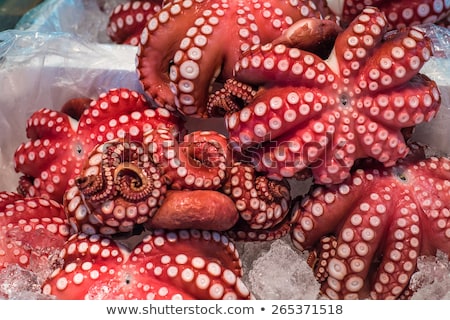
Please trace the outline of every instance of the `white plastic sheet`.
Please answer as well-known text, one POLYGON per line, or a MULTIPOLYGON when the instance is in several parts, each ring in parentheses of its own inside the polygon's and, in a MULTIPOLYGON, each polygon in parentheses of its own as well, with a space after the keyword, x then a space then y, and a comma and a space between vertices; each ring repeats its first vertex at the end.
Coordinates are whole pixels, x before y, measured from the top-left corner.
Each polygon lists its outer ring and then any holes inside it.
POLYGON ((2 175, 0 182, 0 190, 15 190, 16 180, 12 162, 13 153, 20 143, 26 141, 25 132, 26 122, 33 112, 41 108, 46 107, 58 110, 68 99, 78 97, 88 97, 95 98, 101 93, 116 87, 125 87, 135 90, 141 90, 135 67, 136 48, 131 46, 121 46, 86 42, 70 34, 57 32, 49 33, 10 30, 0 33, 0 126, 1 130, 0 141, 0 156, 2 175))

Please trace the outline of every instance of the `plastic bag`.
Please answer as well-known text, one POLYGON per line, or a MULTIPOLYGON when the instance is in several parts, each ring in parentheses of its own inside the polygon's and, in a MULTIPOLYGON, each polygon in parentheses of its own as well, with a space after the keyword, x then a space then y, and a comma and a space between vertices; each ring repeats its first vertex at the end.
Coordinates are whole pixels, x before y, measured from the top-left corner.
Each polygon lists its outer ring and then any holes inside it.
POLYGON ((0 161, 2 172, 2 178, 0 182, 0 190, 14 191, 17 183, 12 162, 14 151, 22 142, 26 141, 25 130, 27 120, 33 112, 41 108, 46 107, 58 110, 68 99, 76 97, 88 97, 95 98, 101 93, 116 87, 126 87, 137 91, 141 90, 135 67, 136 47, 101 44, 83 41, 75 36, 67 33, 43 33, 27 31, 8 30, 0 33, 0 81, 2 94, 0 96, 0 125, 2 132, 0 139, 0 161))
POLYGON ((108 22, 109 14, 116 4, 125 0, 53 0, 47 0, 25 14, 17 24, 15 29, 22 30, 44 32, 64 32, 73 34, 87 41, 106 43, 112 43, 106 33, 106 27, 108 22))

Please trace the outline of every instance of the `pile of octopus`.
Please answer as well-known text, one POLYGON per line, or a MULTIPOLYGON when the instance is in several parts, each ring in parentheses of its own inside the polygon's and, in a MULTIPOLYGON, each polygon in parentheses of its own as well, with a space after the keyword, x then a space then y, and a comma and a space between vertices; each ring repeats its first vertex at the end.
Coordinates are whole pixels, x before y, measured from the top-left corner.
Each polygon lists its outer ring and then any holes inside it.
POLYGON ((143 93, 124 88, 114 88, 95 97, 75 97, 60 107, 39 109, 29 117, 26 128, 27 140, 17 147, 13 160, 18 173, 17 192, 0 192, 0 270, 15 265, 32 272, 35 260, 46 261, 53 267, 40 283, 42 294, 58 299, 255 299, 243 279, 244 268, 236 247, 237 242, 270 241, 287 236, 295 250, 308 252, 311 270, 320 284, 320 297, 335 299, 408 299, 414 292, 409 283, 420 255, 435 255, 438 250, 450 254, 450 158, 425 155, 426 147, 410 142, 416 125, 433 119, 441 106, 441 94, 436 83, 419 70, 433 56, 433 43, 423 27, 424 23, 449 27, 450 5, 439 0, 409 3, 413 7, 402 8, 402 2, 379 1, 368 7, 368 1, 238 0, 174 0, 163 5, 161 0, 127 2, 116 7, 111 13, 107 31, 113 42, 137 46, 136 69, 143 93), (187 130, 185 123, 190 118, 222 118, 226 132, 187 130), (310 190, 297 196, 293 181, 311 181, 310 190))

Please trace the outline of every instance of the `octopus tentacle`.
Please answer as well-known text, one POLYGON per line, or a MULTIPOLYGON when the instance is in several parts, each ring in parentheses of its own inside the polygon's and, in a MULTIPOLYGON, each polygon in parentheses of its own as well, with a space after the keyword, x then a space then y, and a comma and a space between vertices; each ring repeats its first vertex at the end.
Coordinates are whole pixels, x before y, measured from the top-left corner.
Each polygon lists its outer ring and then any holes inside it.
POLYGON ((315 257, 319 257, 328 250, 320 244, 322 237, 336 236, 335 254, 330 258, 317 258, 323 269, 317 273, 322 286, 322 293, 331 298, 360 299, 370 297, 374 299, 395 299, 408 296, 410 292, 409 283, 412 275, 416 270, 417 258, 421 255, 435 254, 437 249, 449 253, 448 202, 448 188, 450 176, 450 160, 446 158, 426 158, 422 149, 413 148, 415 152, 391 168, 385 168, 378 162, 368 160, 358 164, 358 168, 343 183, 336 185, 314 187, 309 194, 293 207, 292 229, 291 236, 294 245, 301 250, 313 249, 315 257))
MULTIPOLYGON (((15 170, 23 174, 25 178, 20 178, 18 191, 25 195, 46 197, 51 199, 60 200, 64 192, 65 186, 71 182, 66 170, 65 163, 68 167, 73 162, 77 162, 83 152, 78 147, 70 144, 66 145, 67 140, 72 140, 76 134, 77 122, 64 113, 45 108, 36 111, 28 120, 26 133, 30 141, 26 143, 21 144, 17 149, 14 156, 15 164, 15 170), (56 168, 49 165, 49 161, 42 161, 48 157, 52 157, 53 161, 61 164, 60 169, 63 174, 54 179, 49 179, 53 174, 56 168), (61 146, 56 149, 55 146, 61 146)), ((72 169, 75 173, 79 173, 80 168, 75 164, 72 169)))
POLYGON ((385 251, 391 254, 383 256, 382 260, 375 276, 375 280, 370 295, 372 299, 393 299, 399 297, 408 287, 412 275, 416 270, 417 257, 419 256, 419 251, 422 246, 421 240, 423 232, 418 224, 419 216, 410 213, 415 212, 414 205, 409 204, 409 199, 406 199, 403 211, 398 214, 393 219, 385 240, 385 251))
POLYGON ((280 85, 299 85, 311 88, 330 85, 335 81, 335 77, 328 75, 332 72, 329 67, 320 57, 313 53, 296 47, 290 47, 282 43, 276 44, 268 43, 254 46, 237 61, 234 67, 235 75, 235 79, 241 82, 257 86, 269 83, 275 82, 280 85))
POLYGON ((336 237, 332 235, 333 236, 325 236, 321 238, 316 248, 310 252, 307 261, 308 265, 314 270, 314 275, 316 279, 320 282, 324 282, 329 276, 328 269, 328 265, 331 260, 335 257, 336 253, 337 241, 336 237))
POLYGON ((161 0, 153 0, 149 1, 130 1, 117 5, 111 13, 109 17, 107 28, 107 33, 111 40, 119 44, 123 44, 138 45, 141 32, 145 27, 148 22, 156 13, 160 11, 163 3, 161 0))
POLYGON ((382 240, 389 217, 384 215, 384 211, 392 211, 392 206, 391 202, 385 203, 391 200, 388 189, 381 192, 371 194, 370 210, 365 210, 367 203, 363 202, 353 209, 351 216, 346 220, 341 229, 338 239, 335 258, 329 262, 328 272, 330 273, 323 290, 329 296, 334 298, 337 297, 349 299, 356 299, 360 298, 359 293, 364 288, 364 279, 366 279, 371 269, 371 263, 382 240), (370 223, 370 219, 375 220, 375 222, 370 223), (376 224, 380 221, 379 225, 376 224))
MULTIPOLYGON (((431 40, 425 36, 420 29, 413 27, 405 31, 396 33, 395 35, 391 36, 375 50, 367 50, 367 54, 362 57, 367 59, 363 68, 360 72, 357 80, 362 88, 365 83, 370 91, 379 91, 388 90, 396 86, 404 83, 408 81, 417 74, 417 72, 425 62, 429 60, 432 54, 431 49, 431 40)), ((351 70, 351 64, 358 62, 357 56, 357 52, 350 51, 340 53, 347 54, 351 52, 354 54, 354 58, 348 61, 348 65, 344 67, 341 63, 341 68, 345 68, 351 70)), ((347 39, 347 41, 355 41, 352 34, 347 39)), ((363 41, 366 39, 359 39, 356 41, 363 41)), ((345 41, 345 38, 340 40, 345 41)))
POLYGON ((307 17, 320 17, 320 12, 312 1, 225 1, 219 2, 210 0, 194 1, 181 1, 177 0, 169 3, 151 19, 141 35, 137 66, 140 80, 146 92, 160 105, 172 110, 177 110, 183 114, 200 117, 205 117, 207 100, 216 80, 224 81, 232 77, 234 64, 241 54, 256 44, 268 42, 278 37, 282 31, 298 20, 307 17))
POLYGON ((137 202, 142 199, 150 196, 154 189, 154 184, 152 178, 146 170, 140 170, 140 168, 135 165, 125 164, 121 164, 116 168, 115 173, 116 178, 118 187, 120 191, 122 197, 129 202, 137 202))
POLYGON ((228 146, 228 141, 226 137, 214 131, 194 131, 184 136, 183 141, 178 144, 176 152, 176 160, 170 171, 166 172, 165 176, 168 178, 173 189, 211 189, 216 190, 221 187, 226 178, 226 171, 231 159, 231 155, 228 146))
POLYGON ((252 230, 272 228, 285 219, 289 211, 291 198, 289 184, 285 181, 273 181, 264 176, 259 176, 251 165, 247 165, 236 161, 231 167, 229 177, 224 187, 224 192, 234 201, 241 218, 249 225, 252 230))
POLYGON ((223 88, 213 94, 209 98, 207 108, 207 113, 209 117, 223 117, 225 114, 232 113, 239 111, 244 106, 250 103, 254 98, 257 92, 250 86, 245 84, 234 79, 228 79, 225 83, 223 88))
POLYGON ((264 229, 252 229, 250 225, 243 219, 239 219, 235 225, 230 229, 225 232, 227 236, 236 241, 271 241, 282 238, 287 235, 291 232, 290 218, 288 215, 276 225, 270 228, 264 229))

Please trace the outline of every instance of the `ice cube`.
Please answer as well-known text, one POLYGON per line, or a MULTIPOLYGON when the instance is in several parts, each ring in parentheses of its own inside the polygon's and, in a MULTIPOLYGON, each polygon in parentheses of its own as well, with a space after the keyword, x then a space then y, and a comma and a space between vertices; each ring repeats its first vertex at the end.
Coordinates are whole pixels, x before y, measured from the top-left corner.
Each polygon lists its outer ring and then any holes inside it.
POLYGON ((439 250, 435 257, 431 256, 419 256, 417 264, 417 271, 411 276, 410 287, 416 292, 413 294, 412 299, 421 300, 437 300, 450 299, 450 264, 447 255, 439 250))
POLYGON ((0 297, 13 300, 38 300, 51 299, 49 295, 42 294, 41 289, 42 279, 35 273, 29 270, 23 268, 16 264, 11 264, 0 271, 0 297))
POLYGON ((259 250, 255 244, 253 252, 249 252, 249 245, 246 245, 247 252, 243 254, 243 260, 246 261, 247 255, 257 257, 253 262, 248 274, 244 276, 244 280, 257 299, 277 299, 287 300, 291 299, 300 300, 313 300, 318 298, 320 285, 316 280, 311 269, 306 261, 308 254, 297 251, 292 246, 289 238, 286 237, 278 240, 275 240, 269 244, 266 241, 259 250), (269 246, 268 250, 265 249, 269 246))

